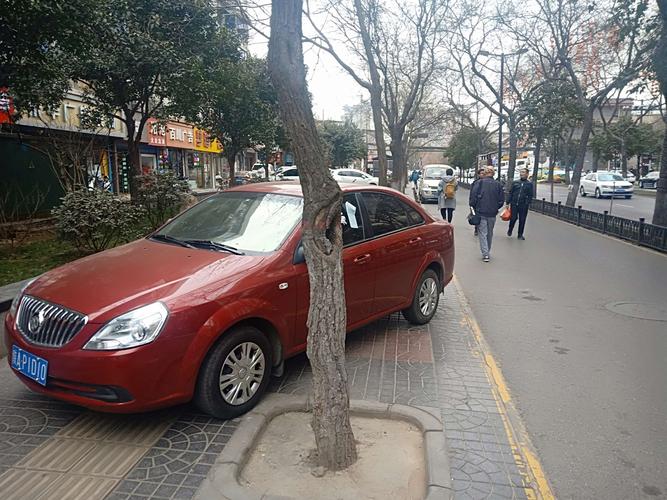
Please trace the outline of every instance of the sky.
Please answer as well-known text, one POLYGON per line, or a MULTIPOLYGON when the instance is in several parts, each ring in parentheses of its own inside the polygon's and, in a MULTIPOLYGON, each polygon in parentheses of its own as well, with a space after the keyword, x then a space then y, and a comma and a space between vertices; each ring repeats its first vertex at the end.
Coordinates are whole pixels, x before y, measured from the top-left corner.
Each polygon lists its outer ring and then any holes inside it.
MULTIPOLYGON (((338 64, 332 57, 325 52, 307 43, 304 43, 304 61, 308 69, 307 77, 309 90, 313 97, 313 111, 316 119, 320 120, 324 119, 337 120, 342 119, 345 106, 357 104, 362 100, 369 99, 368 92, 357 84, 338 64)), ((266 57, 268 49, 268 39, 251 29, 249 49, 252 54, 259 57, 266 57)), ((345 61, 356 67, 357 65, 351 54, 341 53, 345 61)), ((304 29, 306 29, 306 23, 304 19, 304 29)))

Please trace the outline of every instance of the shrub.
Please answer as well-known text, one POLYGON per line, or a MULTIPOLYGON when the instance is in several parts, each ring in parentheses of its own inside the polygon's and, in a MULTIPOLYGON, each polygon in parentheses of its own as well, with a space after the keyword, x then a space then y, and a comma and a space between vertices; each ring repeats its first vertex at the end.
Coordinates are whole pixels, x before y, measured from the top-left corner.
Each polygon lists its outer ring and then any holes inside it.
POLYGON ((63 199, 63 204, 52 211, 56 219, 57 229, 64 239, 71 241, 80 251, 91 252, 97 252, 137 238, 141 233, 141 224, 145 215, 144 209, 105 191, 95 190, 91 191, 79 190, 67 194, 63 199))
POLYGON ((186 181, 178 179, 172 171, 163 171, 137 177, 139 185, 138 190, 138 203, 145 209, 147 219, 153 229, 157 228, 169 219, 180 212, 188 202, 190 195, 189 185, 186 181))

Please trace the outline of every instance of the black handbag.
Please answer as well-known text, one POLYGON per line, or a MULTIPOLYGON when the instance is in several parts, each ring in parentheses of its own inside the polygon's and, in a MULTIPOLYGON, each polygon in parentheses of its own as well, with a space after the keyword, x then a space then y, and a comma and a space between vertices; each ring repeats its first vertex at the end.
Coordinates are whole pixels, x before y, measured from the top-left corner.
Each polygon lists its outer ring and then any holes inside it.
POLYGON ((479 225, 481 221, 481 216, 476 214, 472 208, 471 206, 470 212, 467 217, 467 219, 469 224, 475 226, 479 225))

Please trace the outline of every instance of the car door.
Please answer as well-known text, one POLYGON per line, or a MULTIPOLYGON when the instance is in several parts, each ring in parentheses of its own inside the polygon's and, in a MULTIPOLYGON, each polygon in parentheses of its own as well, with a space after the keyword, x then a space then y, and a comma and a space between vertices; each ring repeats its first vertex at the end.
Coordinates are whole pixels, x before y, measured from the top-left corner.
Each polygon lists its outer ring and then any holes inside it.
POLYGON ((368 219, 369 227, 375 247, 376 273, 373 313, 392 311, 405 305, 412 295, 412 284, 420 267, 424 250, 421 225, 425 222, 418 212, 395 196, 387 193, 366 191, 361 194, 368 219))
MULTIPOLYGON (((376 274, 376 266, 375 261, 377 252, 373 241, 367 240, 367 232, 358 194, 354 193, 348 193, 344 195, 341 219, 343 230, 343 262, 344 282, 348 327, 362 323, 371 315, 373 306, 376 274)), ((296 265, 298 277, 297 312, 295 331, 295 342, 302 344, 306 342, 307 332, 306 324, 309 305, 309 286, 308 275, 305 262, 296 265)))
POLYGON ((593 193, 595 192, 596 182, 596 174, 592 173, 587 175, 584 179, 583 184, 584 182, 584 188, 586 193, 593 193))

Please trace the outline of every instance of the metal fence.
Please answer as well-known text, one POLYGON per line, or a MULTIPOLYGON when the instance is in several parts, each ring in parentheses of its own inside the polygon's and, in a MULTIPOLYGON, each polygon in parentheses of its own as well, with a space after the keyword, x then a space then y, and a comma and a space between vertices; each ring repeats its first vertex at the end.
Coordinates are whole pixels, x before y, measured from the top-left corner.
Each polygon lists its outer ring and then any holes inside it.
MULTIPOLYGON (((559 202, 555 203, 549 202, 542 198, 541 200, 535 199, 531 202, 531 210, 598 232, 612 236, 663 252, 667 253, 667 227, 659 226, 645 222, 644 217, 637 220, 628 219, 608 214, 608 210, 601 213, 583 209, 581 206, 576 207, 568 207, 559 202)), ((468 183, 459 183, 464 187, 470 187, 468 183)))

